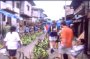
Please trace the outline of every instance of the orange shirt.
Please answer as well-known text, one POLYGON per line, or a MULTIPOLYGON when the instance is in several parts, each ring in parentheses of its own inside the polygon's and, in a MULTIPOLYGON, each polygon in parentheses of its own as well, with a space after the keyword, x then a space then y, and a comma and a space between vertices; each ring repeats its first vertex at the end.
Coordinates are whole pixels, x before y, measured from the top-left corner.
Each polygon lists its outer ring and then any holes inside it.
POLYGON ((72 29, 66 26, 64 26, 61 31, 61 44, 62 44, 69 48, 70 47, 72 46, 73 32, 72 29))

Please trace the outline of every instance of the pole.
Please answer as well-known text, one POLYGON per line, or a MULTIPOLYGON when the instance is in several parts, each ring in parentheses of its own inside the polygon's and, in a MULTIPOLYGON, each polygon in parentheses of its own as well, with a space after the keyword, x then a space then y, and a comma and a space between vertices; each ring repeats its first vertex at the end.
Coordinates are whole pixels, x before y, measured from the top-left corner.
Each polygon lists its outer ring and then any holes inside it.
MULTIPOLYGON (((2 14, 0 12, 0 32, 1 30, 0 37, 1 35, 0 39, 2 39, 2 14)), ((1 6, 0 4, 0 8, 1 10, 1 6)), ((1 1, 0 3, 1 5, 1 1)))
MULTIPOLYGON (((65 21, 66 19, 66 8, 65 10, 65 21)), ((65 9, 66 7, 66 0, 65 1, 65 9)))

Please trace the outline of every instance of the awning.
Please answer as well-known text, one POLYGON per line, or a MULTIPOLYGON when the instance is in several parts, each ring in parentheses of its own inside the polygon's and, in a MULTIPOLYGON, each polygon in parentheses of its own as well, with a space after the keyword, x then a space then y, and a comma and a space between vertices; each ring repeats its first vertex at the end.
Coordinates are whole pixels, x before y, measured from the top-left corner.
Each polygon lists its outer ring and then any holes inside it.
POLYGON ((10 13, 0 9, 0 13, 1 13, 7 16, 8 17, 12 17, 17 19, 22 20, 22 17, 20 17, 10 13))
POLYGON ((71 20, 67 20, 65 21, 67 26, 70 26, 71 23, 72 25, 73 21, 71 20))

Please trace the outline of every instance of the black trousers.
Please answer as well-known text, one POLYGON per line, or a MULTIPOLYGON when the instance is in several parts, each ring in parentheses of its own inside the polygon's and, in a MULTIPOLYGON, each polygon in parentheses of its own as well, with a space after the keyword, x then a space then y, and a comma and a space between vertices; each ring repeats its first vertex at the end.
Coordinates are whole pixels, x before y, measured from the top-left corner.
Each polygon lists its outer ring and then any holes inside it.
POLYGON ((63 54, 63 58, 66 59, 68 59, 68 55, 67 54, 63 54))

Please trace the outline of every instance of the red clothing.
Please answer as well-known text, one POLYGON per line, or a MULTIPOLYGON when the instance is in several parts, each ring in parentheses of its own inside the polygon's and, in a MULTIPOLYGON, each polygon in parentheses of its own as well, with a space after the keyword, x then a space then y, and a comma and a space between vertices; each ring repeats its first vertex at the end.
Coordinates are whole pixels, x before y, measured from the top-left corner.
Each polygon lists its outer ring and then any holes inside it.
POLYGON ((72 29, 66 26, 64 26, 61 31, 61 42, 64 46, 69 48, 70 47, 72 46, 73 32, 72 29))
POLYGON ((46 28, 47 31, 49 27, 48 25, 45 26, 46 28))

